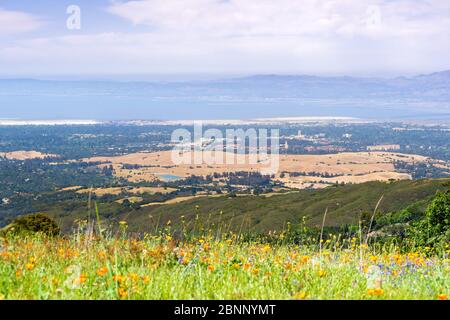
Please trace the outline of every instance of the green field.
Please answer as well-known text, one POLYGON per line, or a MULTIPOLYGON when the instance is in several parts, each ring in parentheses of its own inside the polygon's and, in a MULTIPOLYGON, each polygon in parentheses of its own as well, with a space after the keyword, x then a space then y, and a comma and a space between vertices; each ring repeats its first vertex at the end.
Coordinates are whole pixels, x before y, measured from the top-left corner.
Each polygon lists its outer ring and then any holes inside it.
POLYGON ((450 261, 448 248, 431 254, 426 247, 413 252, 401 253, 395 246, 377 247, 367 246, 357 238, 341 239, 334 237, 324 242, 321 249, 317 242, 300 246, 284 243, 281 234, 278 245, 242 241, 237 234, 224 235, 221 239, 203 237, 175 243, 168 234, 156 237, 148 237, 143 240, 87 238, 75 235, 68 238, 51 239, 38 236, 3 239, 0 243, 0 299, 438 299, 445 300, 450 293, 450 261))

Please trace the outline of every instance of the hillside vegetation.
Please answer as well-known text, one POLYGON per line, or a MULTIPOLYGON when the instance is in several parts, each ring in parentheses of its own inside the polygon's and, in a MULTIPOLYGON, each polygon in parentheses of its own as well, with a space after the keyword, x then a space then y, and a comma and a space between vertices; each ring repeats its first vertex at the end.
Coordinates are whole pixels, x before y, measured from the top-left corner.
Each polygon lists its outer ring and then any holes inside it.
MULTIPOLYGON (((450 194, 448 180, 424 180, 385 184, 371 183, 355 186, 342 186, 319 191, 294 193, 267 197, 258 196, 206 198, 184 203, 130 211, 126 214, 100 214, 100 208, 94 205, 87 218, 77 220, 73 232, 62 236, 52 219, 42 214, 29 215, 15 219, 10 225, 0 230, 0 299, 267 299, 432 299, 447 300, 450 293, 450 221, 450 194), (308 212, 319 212, 326 206, 329 227, 358 222, 358 228, 349 233, 313 233, 317 228, 298 227, 294 230, 290 221, 296 222, 295 208, 308 212), (381 218, 375 224, 396 226, 404 222, 409 225, 407 239, 395 238, 390 241, 378 240, 370 236, 372 223, 367 227, 367 216, 371 214, 362 210, 372 210, 381 218), (135 230, 146 230, 155 225, 160 227, 140 237, 136 237, 135 230), (282 225, 282 231, 261 235, 261 224, 270 231, 282 225), (229 202, 229 211, 215 213, 229 202), (378 201, 374 210, 365 202, 378 201), (261 213, 261 219, 254 215, 247 219, 251 212, 261 213), (229 216, 234 212, 241 212, 235 219, 229 216), (159 213, 157 223, 153 223, 155 213, 159 213)), ((325 218, 325 214, 315 213, 310 219, 301 219, 314 227, 318 227, 316 220, 325 218)), ((102 203, 102 208, 116 210, 118 203, 111 207, 102 203)), ((74 219, 66 215, 60 216, 60 221, 74 219)))
POLYGON ((360 243, 357 238, 343 239, 334 238, 326 242, 320 250, 317 242, 300 246, 281 242, 276 245, 242 241, 237 234, 228 234, 218 238, 202 237, 182 242, 174 242, 169 235, 148 237, 144 240, 133 240, 125 237, 110 239, 82 237, 79 233, 69 237, 56 239, 39 236, 0 238, 0 299, 156 299, 386 299, 435 299, 446 300, 450 293, 450 268, 448 252, 443 251, 431 256, 426 250, 400 253, 398 248, 392 246, 376 249, 360 243))
MULTIPOLYGON (((220 227, 235 231, 248 231, 264 233, 273 230, 281 230, 285 228, 288 221, 295 226, 304 222, 310 227, 321 227, 324 212, 328 208, 327 218, 325 222, 325 227, 338 227, 357 224, 361 214, 365 212, 372 212, 381 196, 384 196, 377 210, 377 218, 391 218, 393 212, 407 209, 412 218, 423 216, 426 208, 437 191, 448 189, 445 185, 450 179, 428 179, 412 181, 400 181, 387 183, 379 182, 371 182, 354 185, 348 185, 332 187, 320 190, 302 190, 297 192, 268 196, 263 195, 255 196, 250 195, 231 197, 226 195, 219 197, 201 197, 179 203, 167 205, 159 205, 134 209, 115 203, 97 203, 100 217, 104 223, 116 223, 123 220, 128 222, 130 232, 151 232, 166 225, 170 221, 173 229, 181 229, 183 224, 188 230, 194 228, 197 214, 197 219, 203 227, 220 227)), ((44 211, 56 220, 62 227, 63 231, 70 231, 74 220, 87 219, 89 214, 86 203, 81 201, 77 202, 63 202, 44 211)), ((91 217, 94 217, 94 204, 91 204, 91 217)))

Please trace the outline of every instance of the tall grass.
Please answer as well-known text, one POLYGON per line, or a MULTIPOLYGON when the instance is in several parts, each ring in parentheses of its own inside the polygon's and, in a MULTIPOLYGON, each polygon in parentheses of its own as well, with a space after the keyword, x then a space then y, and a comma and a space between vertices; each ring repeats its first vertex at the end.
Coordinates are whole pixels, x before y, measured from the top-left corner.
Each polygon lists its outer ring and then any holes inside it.
POLYGON ((51 238, 39 234, 29 235, 12 235, 0 240, 0 299, 446 299, 450 291, 450 263, 448 246, 433 253, 429 247, 407 252, 394 244, 368 244, 360 237, 344 238, 338 235, 324 235, 323 227, 319 238, 310 237, 297 244, 290 240, 289 229, 283 232, 272 233, 265 238, 248 238, 243 234, 229 232, 221 225, 221 231, 202 228, 200 221, 194 221, 196 232, 174 233, 169 223, 153 234, 148 234, 141 238, 132 238, 127 232, 127 224, 122 221, 114 232, 103 229, 98 219, 96 224, 82 222, 71 236, 51 238), (93 224, 97 228, 97 232, 91 232, 93 224))

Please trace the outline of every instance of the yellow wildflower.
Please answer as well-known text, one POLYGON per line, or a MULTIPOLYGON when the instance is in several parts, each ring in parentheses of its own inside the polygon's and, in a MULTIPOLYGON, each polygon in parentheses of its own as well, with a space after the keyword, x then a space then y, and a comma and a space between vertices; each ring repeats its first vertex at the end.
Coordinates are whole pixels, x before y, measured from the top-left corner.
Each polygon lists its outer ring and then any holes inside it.
POLYGON ((123 277, 120 275, 114 275, 113 278, 114 281, 120 284, 121 283, 123 282, 123 277))
POLYGON ((252 270, 252 273, 256 275, 259 274, 260 270, 256 268, 252 270))
POLYGON ((368 295, 379 296, 383 295, 384 294, 384 290, 380 288, 376 288, 374 289, 368 289, 367 291, 368 295))
POLYGON ((234 263, 232 266, 232 268, 238 270, 236 269, 240 269, 240 265, 238 263, 234 263))
POLYGON ((297 300, 303 300, 307 297, 307 293, 305 292, 299 292, 295 294, 294 294, 293 298, 297 300))
POLYGON ((108 268, 104 267, 100 268, 97 271, 97 275, 101 277, 102 277, 108 272, 108 268))
POLYGON ((310 257, 305 255, 301 257, 300 260, 301 263, 307 263, 310 259, 310 257))
POLYGON ((128 294, 127 290, 123 288, 119 288, 118 290, 118 294, 120 298, 124 298, 128 296, 128 294))

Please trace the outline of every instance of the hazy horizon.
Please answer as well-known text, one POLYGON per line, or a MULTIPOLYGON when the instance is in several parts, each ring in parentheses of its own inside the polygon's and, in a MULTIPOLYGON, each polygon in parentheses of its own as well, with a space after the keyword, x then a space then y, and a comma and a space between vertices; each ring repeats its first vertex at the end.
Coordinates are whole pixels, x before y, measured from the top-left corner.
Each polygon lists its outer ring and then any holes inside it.
POLYGON ((23 75, 4 75, 0 73, 0 80, 26 80, 49 81, 90 81, 99 82, 103 81, 110 82, 179 82, 188 81, 216 81, 237 79, 244 78, 273 76, 286 77, 311 77, 334 78, 342 78, 347 77, 365 79, 385 79, 408 78, 439 73, 450 72, 450 68, 443 70, 431 70, 428 72, 419 72, 383 74, 376 73, 360 74, 331 73, 254 73, 212 74, 207 73, 203 74, 113 74, 88 74, 78 75, 74 74, 60 75, 33 74, 23 75))
POLYGON ((79 0, 74 3, 26 0, 22 1, 5 0, 0 3, 0 80, 0 103, 0 118, 33 119, 97 119, 101 120, 138 119, 239 119, 277 117, 321 116, 356 117, 374 119, 400 119, 447 118, 450 111, 450 72, 432 75, 450 69, 450 2, 445 0, 375 0, 353 1, 311 0, 296 1, 288 0, 193 0, 177 1, 155 0, 79 0), (254 75, 315 76, 294 78, 270 77, 260 79, 254 75), (49 79, 55 82, 20 82, 13 79, 49 79))
POLYGON ((448 119, 450 112, 449 95, 450 71, 410 77, 376 78, 297 76, 287 76, 267 75, 210 79, 149 81, 73 80, 0 80, 0 119, 74 119, 119 120, 149 119, 156 120, 185 120, 242 119, 315 116, 352 117, 367 119, 420 119, 429 118, 448 119))

